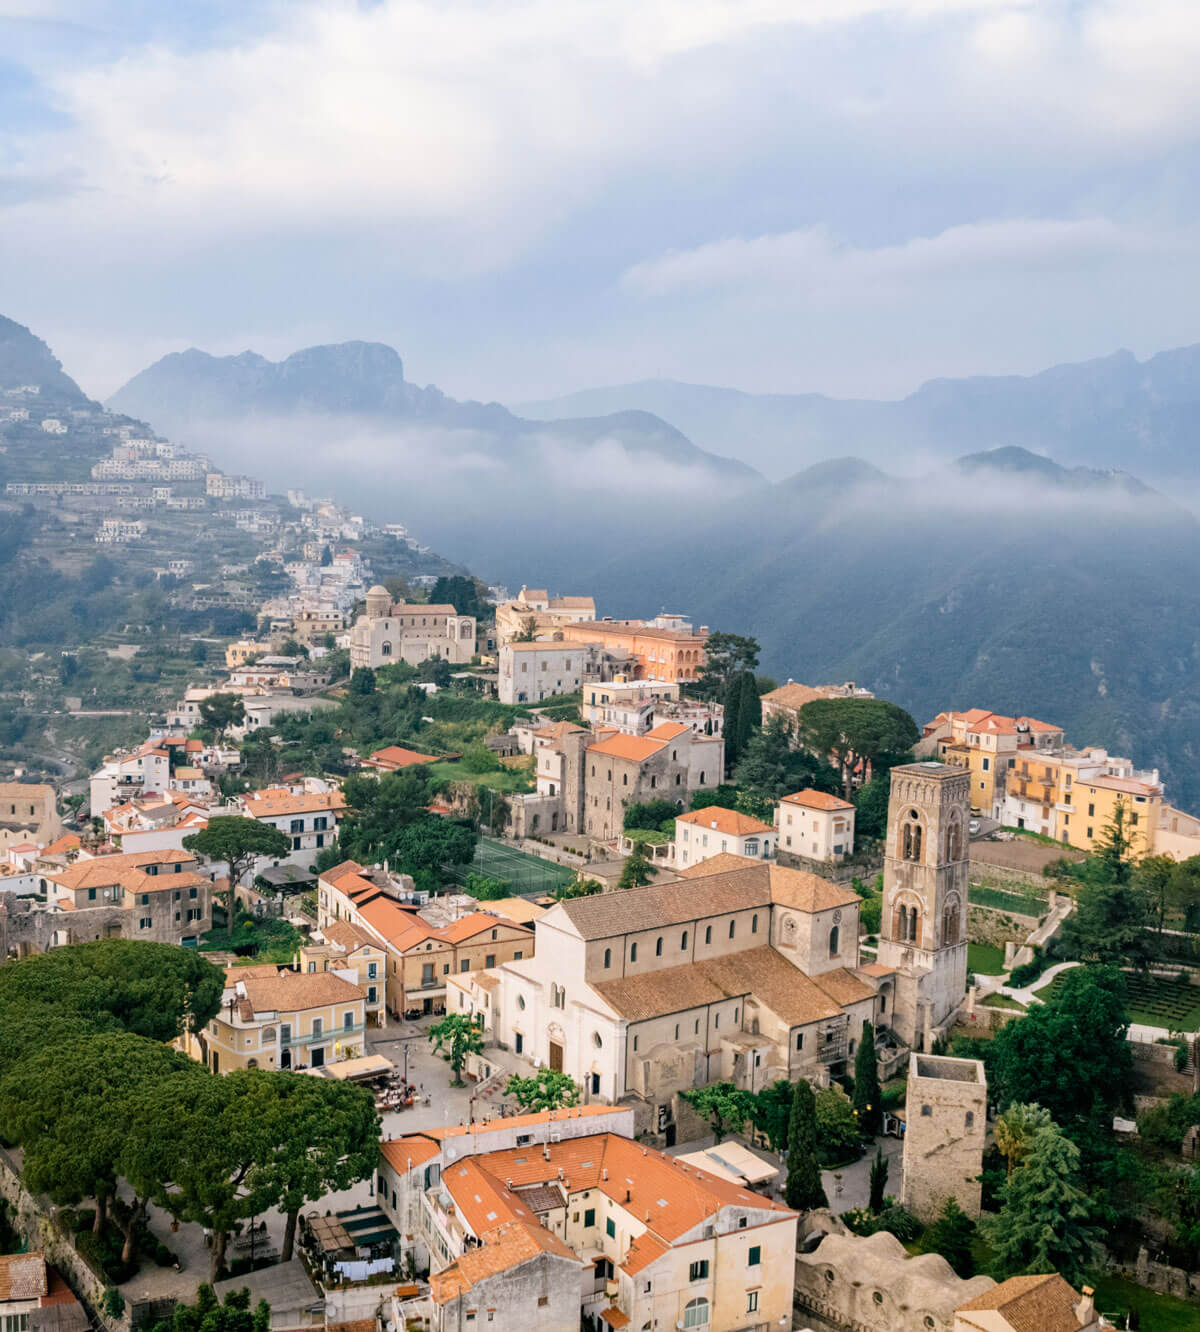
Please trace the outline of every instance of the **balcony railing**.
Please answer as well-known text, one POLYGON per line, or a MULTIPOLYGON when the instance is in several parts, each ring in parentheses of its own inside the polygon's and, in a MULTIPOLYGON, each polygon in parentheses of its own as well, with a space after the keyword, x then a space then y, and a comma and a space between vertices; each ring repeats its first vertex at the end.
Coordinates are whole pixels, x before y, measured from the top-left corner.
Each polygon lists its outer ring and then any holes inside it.
POLYGON ((281 1045, 288 1047, 328 1042, 363 1033, 365 1029, 365 1022, 348 1027, 342 1026, 331 1027, 318 1033, 298 1034, 294 1033, 289 1037, 281 1038, 281 1045))

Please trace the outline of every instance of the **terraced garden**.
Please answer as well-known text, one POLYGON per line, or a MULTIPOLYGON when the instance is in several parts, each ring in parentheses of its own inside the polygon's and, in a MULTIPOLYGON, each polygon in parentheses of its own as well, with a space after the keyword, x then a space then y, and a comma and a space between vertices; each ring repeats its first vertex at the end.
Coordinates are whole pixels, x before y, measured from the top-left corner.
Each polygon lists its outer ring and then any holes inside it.
MULTIPOLYGON (((1200 987, 1177 979, 1126 973, 1130 1010, 1130 1019, 1133 1023, 1164 1028, 1170 1031, 1193 1032, 1200 1030, 1200 987)), ((1049 984, 1036 991, 1036 996, 1044 1001, 1050 999, 1061 986, 1065 972, 1061 972, 1049 984)))

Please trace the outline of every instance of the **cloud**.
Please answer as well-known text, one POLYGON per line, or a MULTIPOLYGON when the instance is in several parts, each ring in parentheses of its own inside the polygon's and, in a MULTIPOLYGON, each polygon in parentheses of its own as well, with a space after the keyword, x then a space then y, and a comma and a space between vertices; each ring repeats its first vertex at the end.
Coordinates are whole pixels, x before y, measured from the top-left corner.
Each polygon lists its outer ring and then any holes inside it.
MULTIPOLYGON (((141 367, 118 349, 196 344, 277 348, 350 337, 383 338, 458 395, 534 396, 616 376, 721 374, 754 386, 827 387, 775 352, 751 354, 753 335, 806 293, 822 310, 841 295, 858 311, 870 286, 922 300, 936 287, 1002 272, 1038 306, 1046 270, 1098 271, 1107 297, 1121 300, 1117 269, 1154 270, 1137 238, 1170 238, 1200 207, 1195 155, 1200 112, 1200 10, 1192 0, 479 0, 262 0, 165 9, 147 0, 20 0, 29 23, 81 15, 98 38, 28 53, 40 114, 6 113, 0 138, 3 304, 73 357, 97 365, 103 391, 141 367), (727 289, 740 280, 757 294, 734 302, 727 289), (111 348, 88 349, 97 334, 111 334, 111 348), (688 322, 674 318, 687 292, 688 322)), ((855 351, 856 389, 867 392, 988 358, 1005 335, 1011 352, 1077 355, 1101 329, 1088 311, 1060 338, 1029 339, 1011 322, 964 346, 959 333, 923 353, 867 362, 871 339, 832 343, 855 351)), ((1133 332, 1160 346, 1183 327, 1176 308, 1135 292, 1133 332)))

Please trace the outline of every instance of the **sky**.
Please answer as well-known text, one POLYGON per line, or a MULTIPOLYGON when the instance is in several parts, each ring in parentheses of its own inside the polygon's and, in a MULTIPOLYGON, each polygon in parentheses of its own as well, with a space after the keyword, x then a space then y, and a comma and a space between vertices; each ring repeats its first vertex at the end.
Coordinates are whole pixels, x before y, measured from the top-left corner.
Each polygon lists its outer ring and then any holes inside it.
POLYGON ((253 0, 0 0, 0 311, 44 336, 87 392, 102 398, 158 356, 193 345, 221 355, 251 349, 276 359, 301 346, 356 338, 386 341, 402 354, 408 377, 458 396, 514 401, 661 376, 763 391, 898 397, 934 376, 1026 372, 1127 347, 1139 355, 1200 340, 1200 5, 1190 0, 253 0))

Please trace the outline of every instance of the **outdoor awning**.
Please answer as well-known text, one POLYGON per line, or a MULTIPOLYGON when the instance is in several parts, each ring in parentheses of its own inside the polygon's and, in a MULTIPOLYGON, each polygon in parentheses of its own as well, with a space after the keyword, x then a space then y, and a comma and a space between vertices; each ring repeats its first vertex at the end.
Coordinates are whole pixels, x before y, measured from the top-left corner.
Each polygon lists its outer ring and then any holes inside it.
POLYGON ((355 1081, 380 1076, 391 1072, 394 1068, 394 1063, 378 1053, 324 1065, 322 1070, 326 1076, 336 1080, 355 1081))
POLYGON ((677 1158, 689 1164, 735 1182, 752 1184, 765 1182, 775 1178, 779 1172, 777 1167, 761 1158, 740 1143, 729 1141, 677 1158))
POLYGON ((355 1242, 337 1217, 330 1217, 313 1214, 306 1219, 310 1232, 323 1253, 329 1254, 349 1251, 354 1252, 355 1242))

